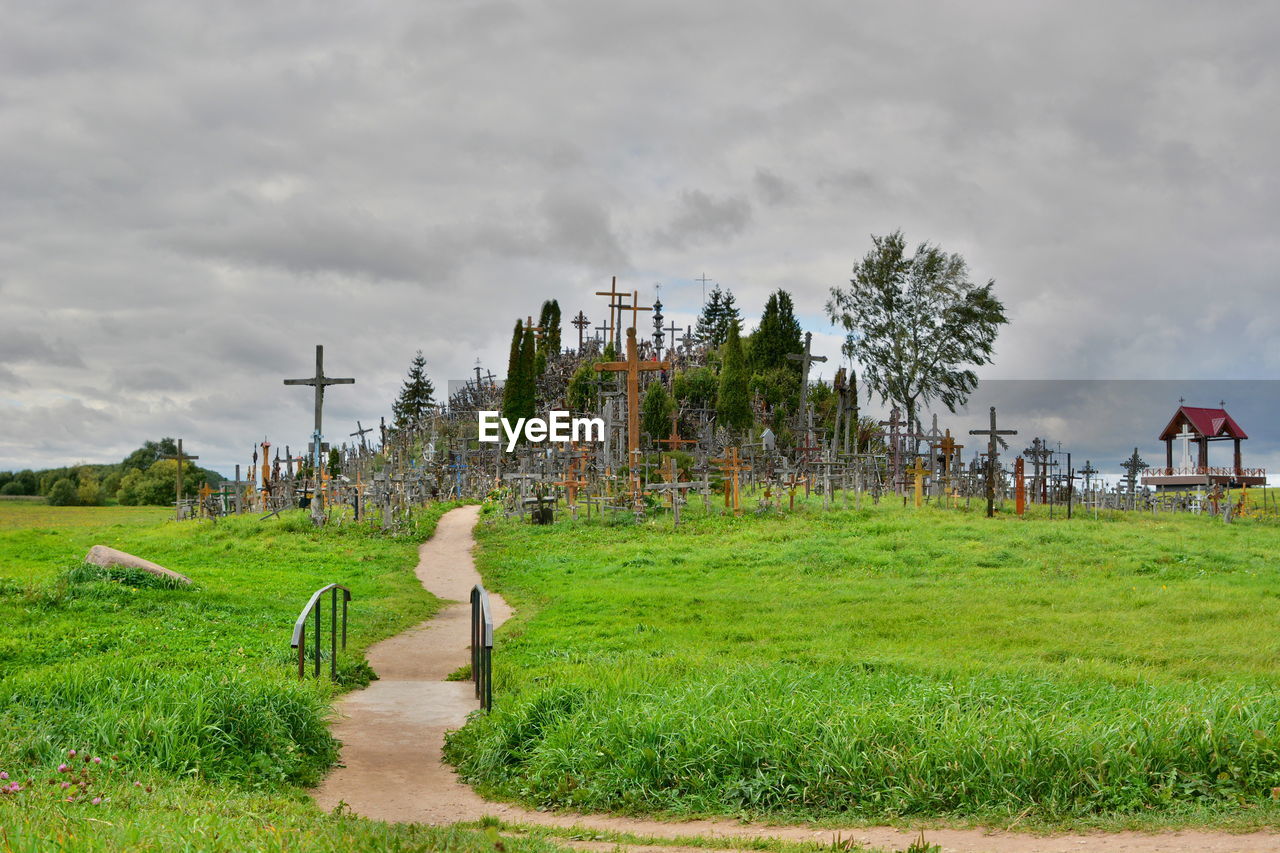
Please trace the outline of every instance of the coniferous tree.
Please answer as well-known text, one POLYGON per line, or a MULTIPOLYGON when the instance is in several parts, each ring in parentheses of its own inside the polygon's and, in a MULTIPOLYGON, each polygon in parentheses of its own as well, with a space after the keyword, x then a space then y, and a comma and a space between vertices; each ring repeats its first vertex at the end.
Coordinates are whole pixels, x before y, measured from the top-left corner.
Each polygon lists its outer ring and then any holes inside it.
POLYGON ((735 299, 731 291, 726 290, 716 285, 709 296, 697 323, 696 334, 700 342, 710 348, 720 348, 728 338, 730 325, 741 322, 740 312, 735 305, 735 299))
POLYGON ((798 371, 798 364, 787 359, 788 354, 802 352, 802 328, 794 315, 793 300, 787 291, 779 289, 769 296, 758 327, 752 337, 749 359, 752 370, 759 373, 778 367, 793 367, 798 371))
POLYGON ((523 415, 523 398, 525 384, 522 377, 522 367, 521 350, 524 337, 522 321, 517 320, 514 330, 510 349, 506 380, 503 389, 502 416, 513 423, 523 415))
POLYGON ((536 348, 535 333, 531 326, 524 329, 519 352, 521 389, 519 394, 520 406, 517 417, 530 418, 534 416, 536 407, 537 395, 536 391, 535 352, 536 348))
POLYGON ((750 404, 749 381, 737 323, 730 324, 724 347, 717 405, 717 418, 720 424, 732 430, 744 431, 750 428, 753 420, 750 404))
POLYGON ((550 300, 543 303, 539 321, 539 325, 542 329, 539 351, 550 357, 560 353, 562 336, 561 325, 561 311, 557 300, 550 300))
POLYGON ((331 448, 329 453, 327 466, 330 477, 337 478, 341 473, 341 454, 337 448, 331 448))
POLYGON ((394 423, 397 430, 411 427, 421 422, 430 413, 433 400, 434 388, 425 371, 425 359, 421 350, 418 350, 411 363, 407 378, 403 384, 399 398, 393 404, 394 423))

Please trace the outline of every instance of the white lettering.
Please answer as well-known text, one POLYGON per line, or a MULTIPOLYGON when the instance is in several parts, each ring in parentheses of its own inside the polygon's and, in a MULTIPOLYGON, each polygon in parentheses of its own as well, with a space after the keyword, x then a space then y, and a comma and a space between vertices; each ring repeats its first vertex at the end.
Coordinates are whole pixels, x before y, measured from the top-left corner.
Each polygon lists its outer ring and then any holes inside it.
POLYGON ((550 425, 549 440, 556 442, 568 442, 569 412, 557 410, 550 413, 550 425))
POLYGON ((514 429, 512 429, 507 419, 503 417, 502 422, 503 428, 509 439, 507 447, 507 452, 512 452, 515 448, 525 423, 527 419, 522 418, 518 419, 514 429))
POLYGON ((547 423, 544 419, 538 418, 533 418, 528 420, 525 426, 525 436, 531 442, 540 442, 546 440, 547 436, 547 423))
POLYGON ((501 440, 498 433, 499 427, 499 411, 478 411, 479 421, 479 441, 484 442, 496 443, 501 440))
POLYGON ((574 418, 572 424, 572 441, 590 441, 603 442, 605 433, 605 424, 602 418, 574 418), (580 427, 585 434, 584 438, 579 437, 580 427))

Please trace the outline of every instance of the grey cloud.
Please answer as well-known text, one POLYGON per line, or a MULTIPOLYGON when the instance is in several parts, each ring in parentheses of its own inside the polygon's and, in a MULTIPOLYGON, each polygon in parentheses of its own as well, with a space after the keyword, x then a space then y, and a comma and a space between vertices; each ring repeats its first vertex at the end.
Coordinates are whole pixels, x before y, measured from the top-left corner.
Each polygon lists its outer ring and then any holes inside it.
POLYGON ((757 169, 753 182, 756 190, 765 204, 771 206, 782 206, 792 203, 797 200, 798 195, 797 188, 788 181, 765 169, 757 169))
POLYGON ((681 193, 676 213, 667 226, 654 235, 658 245, 674 249, 682 249, 687 246, 709 243, 724 243, 743 233, 751 220, 752 211, 750 202, 743 196, 731 196, 717 198, 701 190, 692 190, 681 193))
POLYGON ((48 338, 32 330, 18 329, 8 329, 0 338, 0 361, 12 363, 36 363, 60 367, 83 368, 85 364, 77 347, 60 338, 48 338))

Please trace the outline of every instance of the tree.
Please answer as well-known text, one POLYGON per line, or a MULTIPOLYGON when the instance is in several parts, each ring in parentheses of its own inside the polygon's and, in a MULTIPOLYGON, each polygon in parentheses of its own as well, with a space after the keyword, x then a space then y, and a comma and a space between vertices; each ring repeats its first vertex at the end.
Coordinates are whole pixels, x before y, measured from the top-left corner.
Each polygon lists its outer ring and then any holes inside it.
POLYGON ((704 305, 696 327, 696 336, 703 345, 713 349, 721 347, 727 339, 731 325, 740 323, 740 314, 734 303, 735 299, 731 291, 722 289, 716 284, 704 305))
POLYGON ((523 415, 517 414, 523 409, 522 398, 524 384, 521 374, 521 346, 523 339, 523 323, 517 319, 513 333, 510 349, 506 380, 503 389, 502 416, 513 423, 523 415))
POLYGON ((533 327, 526 327, 523 333, 520 350, 520 376, 521 380, 520 403, 521 407, 517 416, 525 418, 532 418, 535 414, 537 399, 536 385, 538 374, 535 369, 536 349, 536 339, 533 327))
POLYGON ((794 314, 793 299, 787 291, 779 289, 769 296, 758 327, 753 334, 749 351, 749 361, 752 371, 762 374, 773 368, 784 367, 800 372, 797 363, 787 359, 787 354, 798 353, 803 349, 802 329, 794 314))
POLYGON ((397 429, 411 428, 421 422, 431 413, 434 388, 425 371, 425 359, 420 349, 413 359, 398 399, 393 404, 394 423, 397 429))
POLYGON ((893 400, 905 409, 909 424, 919 425, 919 407, 936 398, 954 412, 958 405, 963 405, 977 384, 977 375, 968 367, 990 363, 998 328, 1007 321, 1002 303, 993 295, 994 279, 981 287, 969 281, 967 264, 959 254, 946 254, 937 247, 922 242, 910 259, 905 256, 906 241, 900 230, 884 237, 872 236, 873 249, 854 267, 849 289, 833 288, 826 307, 829 318, 847 331, 844 353, 862 365, 864 382, 884 400, 893 400))
POLYGON ((337 448, 331 448, 329 452, 327 464, 328 472, 331 478, 336 478, 341 475, 342 468, 341 455, 337 448))
POLYGON ((77 488, 70 478, 65 477, 56 481, 48 492, 47 503, 52 506, 71 506, 77 504, 77 488))
POLYGON ((542 331, 539 343, 538 352, 542 357, 542 364, 545 370, 546 359, 560 353, 562 336, 561 327, 561 310, 557 300, 550 300, 543 303, 538 324, 542 331))
POLYGON ((676 373, 672 385, 673 395, 680 404, 692 408, 715 408, 719 382, 710 367, 695 367, 676 373))
POLYGON ((671 430, 671 421, 674 410, 674 402, 661 381, 655 381, 650 383, 645 395, 642 406, 643 429, 649 434, 651 440, 655 442, 668 436, 671 430))
POLYGON ((721 370, 717 406, 717 418, 720 424, 730 429, 742 431, 749 429, 753 421, 750 404, 749 381, 737 321, 730 324, 727 339, 724 345, 723 364, 721 370))

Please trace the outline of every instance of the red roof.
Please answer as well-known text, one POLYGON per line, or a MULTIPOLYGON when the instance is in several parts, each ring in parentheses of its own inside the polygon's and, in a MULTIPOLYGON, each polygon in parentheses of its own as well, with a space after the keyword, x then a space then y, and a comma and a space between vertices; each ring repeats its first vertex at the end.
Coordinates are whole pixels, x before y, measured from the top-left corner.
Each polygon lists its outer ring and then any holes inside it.
POLYGON ((1180 406, 1169 423, 1158 437, 1158 441, 1176 437, 1182 423, 1189 423, 1192 430, 1202 436, 1210 438, 1227 438, 1248 439, 1247 434, 1223 408, 1207 408, 1180 406))

